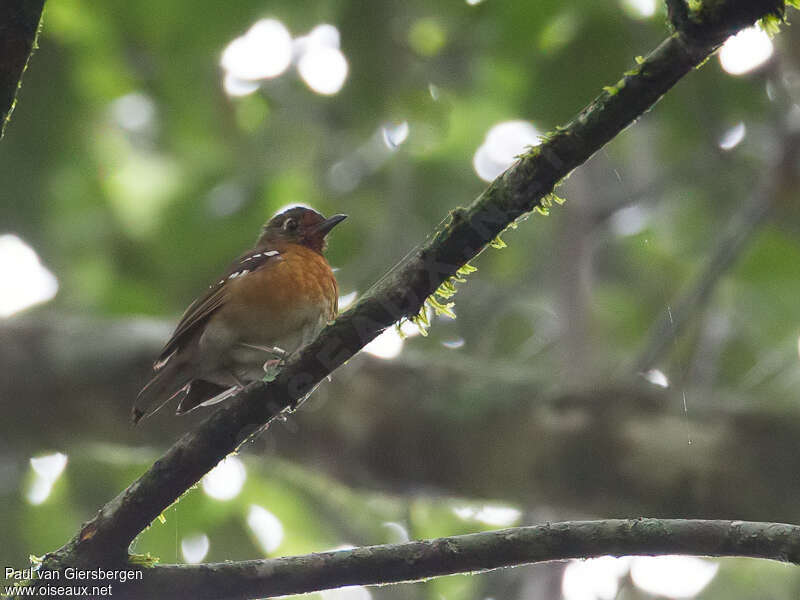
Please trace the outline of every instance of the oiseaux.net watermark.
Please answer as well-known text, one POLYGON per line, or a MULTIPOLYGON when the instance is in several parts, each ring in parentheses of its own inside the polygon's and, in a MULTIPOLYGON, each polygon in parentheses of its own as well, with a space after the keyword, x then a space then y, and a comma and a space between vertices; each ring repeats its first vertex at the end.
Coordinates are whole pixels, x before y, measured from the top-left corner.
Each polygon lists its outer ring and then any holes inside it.
POLYGON ((80 569, 69 566, 61 571, 44 570, 35 568, 19 569, 4 567, 4 575, 8 584, 3 588, 0 596, 15 597, 98 597, 113 596, 113 584, 134 581, 143 579, 143 571, 135 569, 80 569))

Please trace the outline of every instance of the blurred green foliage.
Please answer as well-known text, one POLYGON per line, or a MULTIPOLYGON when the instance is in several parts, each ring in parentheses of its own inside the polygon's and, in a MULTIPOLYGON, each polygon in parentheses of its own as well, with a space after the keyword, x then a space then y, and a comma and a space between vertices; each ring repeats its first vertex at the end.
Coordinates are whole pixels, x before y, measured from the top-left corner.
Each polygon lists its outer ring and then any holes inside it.
MULTIPOLYGON (((470 202, 485 186, 473 169, 474 153, 497 122, 527 119, 542 133, 562 124, 666 36, 664 8, 644 19, 628 3, 542 0, 538 2, 370 2, 366 0, 194 2, 48 0, 40 42, 0 153, 0 232, 14 232, 32 246, 61 283, 58 295, 46 308, 57 313, 174 319, 188 302, 255 238, 262 223, 287 203, 306 202, 326 214, 349 213, 347 224, 333 234, 328 255, 344 293, 364 291, 441 223, 450 208, 470 202), (350 72, 340 93, 316 95, 292 68, 243 98, 226 95, 219 60, 224 47, 262 17, 280 19, 296 38, 323 22, 337 26, 350 72), (410 133, 396 149, 384 146, 382 130, 405 122, 410 133)), ((788 29, 774 39, 778 59, 744 77, 729 76, 714 58, 570 178, 559 191, 569 202, 504 234, 507 249, 486 251, 455 298, 458 320, 436 319, 429 338, 405 341, 409 370, 435 374, 419 420, 445 415, 455 425, 489 418, 497 411, 519 409, 504 387, 527 384, 531 394, 604 379, 637 356, 652 324, 701 270, 720 232, 768 172, 797 91, 797 33, 788 29), (720 136, 741 121, 748 134, 733 150, 719 149, 720 136)), ((413 539, 491 529, 490 525, 454 515, 453 506, 481 506, 485 498, 455 500, 433 494, 350 488, 324 475, 325 468, 261 458, 247 461, 247 480, 240 495, 224 503, 193 489, 136 540, 133 550, 181 562, 181 539, 204 532, 210 539, 209 562, 265 556, 247 523, 248 506, 262 505, 279 519, 286 535, 274 555, 319 551, 340 545, 396 542, 388 522, 401 524, 413 539)), ((771 411, 796 410, 800 215, 790 186, 779 189, 775 210, 736 265, 722 277, 711 302, 658 366, 689 386, 698 364, 712 374, 697 384, 771 411)), ((34 476, 24 457, 0 444, 0 456, 13 484, 0 489, 0 565, 23 563, 28 553, 42 553, 61 545, 94 510, 139 475, 157 452, 119 446, 98 448, 105 435, 88 429, 74 432, 67 468, 43 503, 35 506, 24 497, 34 476)), ((700 599, 796 598, 800 579, 795 570, 747 561, 723 561, 720 574, 700 599)), ((464 576, 373 592, 376 597, 479 598, 492 594, 486 579, 464 576)), ((358 417, 344 415, 336 426, 353 438, 365 427, 358 417)), ((497 432, 497 451, 519 443, 497 432)), ((41 431, 41 451, 51 451, 49 431, 41 431)), ((690 412, 707 401, 699 394, 689 405, 690 412)), ((540 513, 523 506, 525 520, 540 513)))

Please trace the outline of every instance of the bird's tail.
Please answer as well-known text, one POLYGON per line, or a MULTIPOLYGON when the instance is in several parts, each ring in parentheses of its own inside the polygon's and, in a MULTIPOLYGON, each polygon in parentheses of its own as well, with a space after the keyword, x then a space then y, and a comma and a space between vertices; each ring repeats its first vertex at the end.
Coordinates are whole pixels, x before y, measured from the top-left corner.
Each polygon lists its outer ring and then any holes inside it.
POLYGON ((131 418, 134 424, 156 412, 183 390, 193 377, 187 364, 176 361, 170 361, 162 367, 142 389, 138 395, 131 414, 131 418))

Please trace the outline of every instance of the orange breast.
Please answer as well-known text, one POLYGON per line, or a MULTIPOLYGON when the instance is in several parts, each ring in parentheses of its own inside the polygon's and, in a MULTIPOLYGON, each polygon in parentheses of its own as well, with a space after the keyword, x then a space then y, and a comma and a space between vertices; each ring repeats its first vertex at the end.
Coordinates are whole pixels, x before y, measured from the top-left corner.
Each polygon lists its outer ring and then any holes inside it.
POLYGON ((319 323, 332 320, 336 316, 338 293, 337 284, 330 266, 322 255, 301 245, 289 244, 280 250, 281 259, 263 268, 228 282, 231 291, 223 311, 225 320, 237 322, 247 330, 251 330, 256 338, 280 337, 290 332, 308 327, 318 327, 319 323))

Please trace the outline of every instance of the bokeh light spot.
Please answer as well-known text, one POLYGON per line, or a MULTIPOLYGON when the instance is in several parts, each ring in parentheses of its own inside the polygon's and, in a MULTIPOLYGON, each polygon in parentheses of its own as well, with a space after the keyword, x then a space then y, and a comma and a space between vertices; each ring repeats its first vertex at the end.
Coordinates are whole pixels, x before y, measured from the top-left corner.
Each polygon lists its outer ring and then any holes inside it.
POLYGON ((269 554, 277 550, 284 538, 284 531, 283 526, 279 519, 272 513, 266 509, 258 505, 251 505, 247 517, 247 524, 255 536, 259 545, 265 554, 269 554))
POLYGON ((681 598, 692 598, 701 592, 713 579, 716 575, 719 567, 718 563, 693 557, 674 556, 640 557, 634 557, 630 568, 631 578, 637 587, 656 596, 676 599, 681 598))
POLYGON ((363 348, 364 351, 379 358, 387 360, 397 357, 402 351, 404 340, 394 327, 389 327, 363 348))
POLYGON ((290 64, 292 57, 292 39, 289 32, 282 22, 274 19, 263 19, 258 21, 243 35, 233 40, 224 50, 221 57, 221 65, 228 73, 241 80, 254 80, 272 78, 278 76, 286 70, 290 64))
POLYGON ((445 31, 439 22, 435 19, 426 17, 416 20, 410 27, 408 35, 408 41, 411 48, 419 55, 428 57, 433 56, 439 53, 446 43, 446 35, 445 31))
POLYGON ((35 251, 20 238, 12 234, 0 235, 0 317, 5 318, 31 306, 50 300, 56 295, 58 288, 58 281, 54 275, 42 265, 35 251))
POLYGON ((240 492, 246 479, 246 470, 244 464, 236 456, 228 456, 202 478, 202 484, 203 491, 212 498, 222 501, 234 499, 240 492))
POLYGON ((617 211, 610 217, 610 226, 612 231, 618 236, 624 237, 638 234, 646 228, 650 220, 650 214, 638 204, 633 204, 617 211))
POLYGON ((310 47, 301 57, 297 66, 300 76, 311 89, 317 93, 324 95, 333 95, 340 91, 346 79, 348 72, 348 64, 346 58, 338 48, 318 45, 310 47))
POLYGON ((42 504, 49 496, 52 490, 53 485, 63 472, 66 466, 68 459, 65 454, 59 452, 53 454, 30 458, 30 464, 34 473, 34 478, 26 494, 26 498, 28 502, 34 505, 42 504))
POLYGON ((485 505, 483 506, 457 506, 452 509, 453 513, 462 520, 471 520, 480 522, 490 526, 501 527, 506 527, 517 523, 521 516, 521 511, 513 507, 497 505, 485 505))
POLYGON ((449 349, 457 349, 462 348, 465 344, 465 340, 462 338, 457 338, 457 339, 445 341, 442 342, 442 346, 449 349))
POLYGON ((652 17, 655 13, 657 6, 656 0, 621 0, 622 7, 629 15, 635 18, 647 18, 652 17))
POLYGON ((231 73, 226 73, 223 79, 223 88, 226 94, 233 97, 239 97, 246 96, 256 91, 261 85, 256 81, 245 80, 238 77, 231 73))
POLYGON ((492 181, 513 164, 517 157, 529 147, 541 144, 540 133, 531 123, 520 120, 514 120, 500 123, 493 126, 488 132, 484 141, 475 153, 473 160, 473 166, 479 177, 485 181, 492 181))
POLYGON ((645 379, 654 385, 664 388, 668 388, 670 384, 667 377, 661 370, 657 369, 651 369, 644 374, 645 379))
POLYGON ((384 522, 383 525, 389 532, 387 543, 402 543, 410 541, 410 535, 406 527, 396 522, 384 522))
POLYGON ((133 132, 140 132, 145 131, 153 127, 156 114, 155 104, 150 97, 143 94, 134 92, 127 94, 116 99, 111 103, 110 108, 112 118, 121 128, 133 132))
POLYGON ((192 536, 186 537, 181 540, 181 552, 186 563, 193 564, 200 563, 206 556, 210 547, 209 537, 205 534, 198 534, 192 536))
POLYGON ((340 312, 345 310, 351 306, 355 301, 358 295, 358 291, 354 291, 344 295, 338 297, 338 309, 340 312))
POLYGON ((773 55, 773 44, 767 33, 756 27, 749 27, 726 40, 719 53, 719 60, 722 67, 726 72, 732 75, 741 75, 751 71, 765 63, 773 55))
POLYGON ((730 150, 736 147, 746 136, 746 125, 742 122, 739 123, 727 130, 720 139, 718 143, 719 147, 723 150, 730 150))
POLYGON ((619 590, 619 580, 627 573, 631 559, 626 557, 618 558, 606 556, 587 560, 570 562, 564 572, 562 580, 562 592, 565 600, 612 600, 616 598, 619 590))
POLYGON ((366 587, 360 586, 349 586, 336 589, 326 590, 320 592, 321 600, 371 600, 372 596, 370 592, 366 587))
POLYGON ((409 134, 409 126, 408 122, 404 121, 398 124, 390 124, 384 125, 381 129, 384 141, 389 149, 395 149, 405 142, 409 134))

